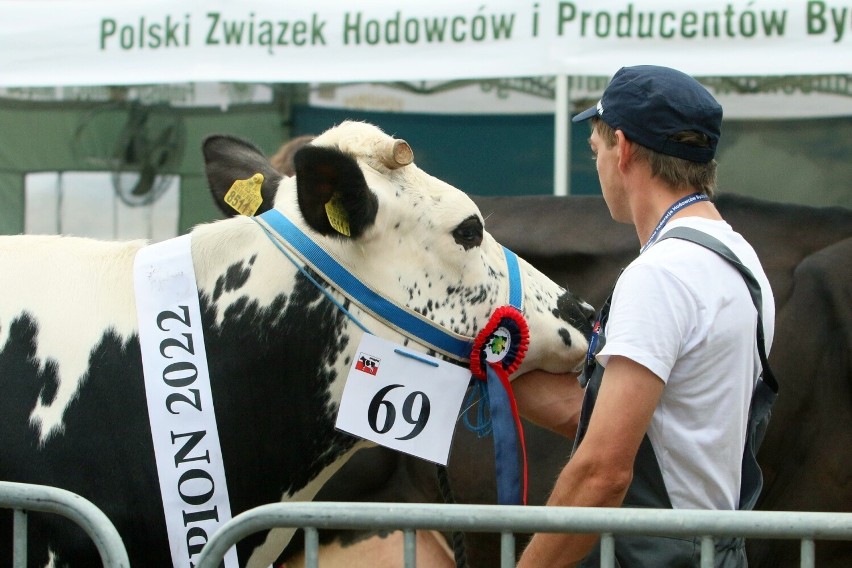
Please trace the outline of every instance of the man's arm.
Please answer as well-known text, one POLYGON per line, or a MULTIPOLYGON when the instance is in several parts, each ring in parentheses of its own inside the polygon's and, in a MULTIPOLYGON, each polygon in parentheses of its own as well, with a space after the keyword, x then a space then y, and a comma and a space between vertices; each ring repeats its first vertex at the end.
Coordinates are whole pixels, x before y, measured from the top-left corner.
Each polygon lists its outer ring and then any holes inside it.
POLYGON ((512 381, 512 388, 520 414, 535 424, 572 439, 576 433, 584 392, 577 379, 577 373, 556 374, 538 370, 523 374, 512 381))
MULTIPOLYGON (((632 479, 634 460, 664 387, 662 380, 645 367, 625 357, 611 356, 608 361, 587 432, 577 451, 560 473, 547 504, 551 506, 620 507, 632 479)), ((565 567, 574 566, 587 555, 599 538, 598 534, 562 534, 538 533, 533 538, 521 557, 518 568, 565 567)))

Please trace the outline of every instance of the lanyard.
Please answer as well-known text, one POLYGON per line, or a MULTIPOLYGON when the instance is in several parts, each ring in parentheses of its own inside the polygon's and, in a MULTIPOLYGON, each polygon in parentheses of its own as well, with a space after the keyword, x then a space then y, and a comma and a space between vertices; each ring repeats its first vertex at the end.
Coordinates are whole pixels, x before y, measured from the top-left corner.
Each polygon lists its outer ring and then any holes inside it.
POLYGON ((707 195, 699 193, 694 193, 680 199, 671 206, 663 215, 646 243, 640 248, 640 255, 657 240, 661 231, 673 215, 685 207, 702 201, 706 201, 709 199, 707 195))

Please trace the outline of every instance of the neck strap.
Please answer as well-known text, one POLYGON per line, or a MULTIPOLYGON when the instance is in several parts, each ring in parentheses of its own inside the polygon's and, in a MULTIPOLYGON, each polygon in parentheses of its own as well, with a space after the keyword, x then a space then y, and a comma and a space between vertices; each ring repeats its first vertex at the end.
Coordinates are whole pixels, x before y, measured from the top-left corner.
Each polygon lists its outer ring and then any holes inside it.
POLYGON ((640 249, 640 255, 658 239, 660 232, 665 226, 672 216, 685 207, 702 201, 706 201, 710 198, 706 195, 697 192, 684 197, 674 203, 663 215, 647 241, 640 249))
MULTIPOLYGON (((267 231, 268 235, 286 246, 347 298, 404 335, 446 356, 463 363, 469 362, 474 338, 458 334, 444 328, 405 306, 401 306, 386 299, 350 272, 335 258, 321 247, 276 209, 271 209, 255 218, 267 231)), ((518 260, 515 254, 503 247, 509 276, 509 303, 521 310, 523 297, 518 260)))

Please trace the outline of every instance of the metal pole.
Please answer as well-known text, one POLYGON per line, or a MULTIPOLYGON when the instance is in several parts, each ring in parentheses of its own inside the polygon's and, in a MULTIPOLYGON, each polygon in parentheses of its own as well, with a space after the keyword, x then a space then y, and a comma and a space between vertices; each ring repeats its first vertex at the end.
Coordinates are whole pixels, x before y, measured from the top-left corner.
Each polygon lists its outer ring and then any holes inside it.
POLYGON ((801 568, 814 568, 815 564, 815 544, 813 539, 807 538, 802 538, 800 546, 801 555, 800 564, 801 568))
POLYGON ((701 568, 713 568, 715 565, 714 553, 715 555, 715 546, 713 536, 703 536, 701 539, 701 551, 700 564, 701 568))
POLYGON ((313 527, 304 527, 305 568, 318 568, 319 546, 319 541, 318 530, 313 527))
POLYGON ((516 563, 515 558, 515 539, 514 534, 510 531, 503 531, 501 534, 501 568, 510 568, 514 567, 516 563))
POLYGON ((404 568, 416 568, 416 531, 413 529, 407 529, 403 531, 404 543, 404 568))
POLYGON ((27 512, 21 509, 14 509, 13 532, 13 566, 16 568, 26 568, 27 564, 27 512))
POLYGON ((555 94, 554 129, 555 133, 554 146, 554 195, 561 196, 570 195, 570 178, 569 174, 570 156, 570 108, 569 77, 565 75, 556 75, 555 80, 555 94))
POLYGON ((615 548, 614 537, 612 533, 605 533, 601 535, 600 546, 600 568, 613 568, 615 565, 615 548))

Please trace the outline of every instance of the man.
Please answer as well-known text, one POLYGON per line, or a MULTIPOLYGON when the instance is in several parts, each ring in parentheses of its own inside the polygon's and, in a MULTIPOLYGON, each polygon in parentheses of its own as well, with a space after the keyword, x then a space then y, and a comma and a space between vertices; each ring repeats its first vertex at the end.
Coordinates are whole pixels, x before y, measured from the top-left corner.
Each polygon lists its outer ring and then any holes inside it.
MULTIPOLYGON (((615 221, 634 224, 641 248, 640 255, 625 269, 615 285, 610 310, 595 353, 592 345, 585 375, 589 382, 573 454, 557 479, 547 505, 602 507, 634 506, 732 510, 751 507, 761 480, 742 475, 751 399, 761 367, 756 338, 758 314, 744 278, 733 265, 713 251, 679 238, 660 238, 677 227, 689 227, 715 237, 733 252, 755 276, 762 296, 761 312, 767 352, 771 342, 774 323, 774 302, 769 283, 751 246, 724 221, 711 201, 716 183, 715 151, 720 134, 722 108, 696 80, 676 70, 654 66, 638 66, 619 69, 597 105, 575 116, 573 122, 592 121, 591 144, 605 201, 615 221)), ((616 558, 622 568, 641 566, 697 566, 700 545, 688 539, 616 536, 616 558)), ((518 567, 596 566, 598 534, 536 534, 523 554, 518 567)), ((742 539, 717 539, 716 566, 745 566, 742 539)), ((517 380, 520 403, 532 398, 526 388, 545 376, 541 372, 517 380)), ((540 423, 556 420, 551 409, 548 417, 526 414, 540 423)))

